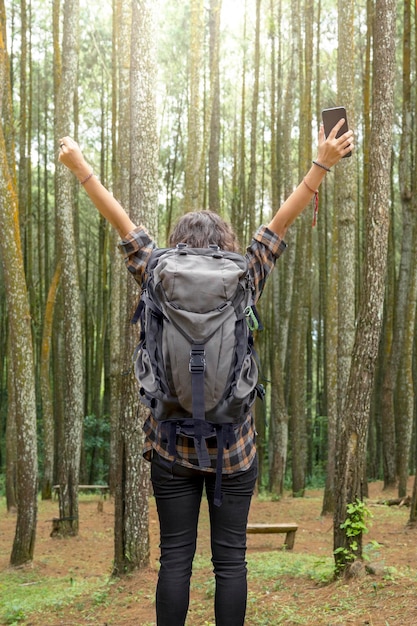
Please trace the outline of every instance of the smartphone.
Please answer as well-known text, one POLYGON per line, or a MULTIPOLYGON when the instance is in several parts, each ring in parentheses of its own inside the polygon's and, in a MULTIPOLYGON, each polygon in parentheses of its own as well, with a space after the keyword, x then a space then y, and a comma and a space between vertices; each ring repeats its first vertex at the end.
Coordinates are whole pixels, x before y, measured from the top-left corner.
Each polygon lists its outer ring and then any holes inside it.
MULTIPOLYGON (((348 123, 346 111, 345 107, 334 107, 322 110, 322 117, 324 128, 326 138, 330 132, 336 124, 341 118, 344 118, 345 122, 339 130, 337 134, 337 138, 338 137, 348 131, 348 123)), ((343 158, 351 156, 353 152, 349 151, 343 158)))

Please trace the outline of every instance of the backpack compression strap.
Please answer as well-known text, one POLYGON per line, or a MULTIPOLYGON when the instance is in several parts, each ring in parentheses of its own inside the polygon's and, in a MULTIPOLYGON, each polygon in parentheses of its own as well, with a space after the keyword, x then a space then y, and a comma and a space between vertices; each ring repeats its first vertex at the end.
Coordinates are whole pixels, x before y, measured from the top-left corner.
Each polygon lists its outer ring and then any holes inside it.
POLYGON ((204 382, 206 365, 204 344, 197 344, 193 343, 191 349, 190 353, 189 370, 191 374, 192 408, 192 412, 195 428, 194 440, 200 467, 208 467, 210 463, 209 457, 205 440, 203 436, 203 424, 205 417, 204 382))
POLYGON ((190 353, 189 370, 191 374, 192 400, 192 414, 194 419, 199 420, 205 420, 204 380, 206 364, 204 344, 193 344, 190 353))

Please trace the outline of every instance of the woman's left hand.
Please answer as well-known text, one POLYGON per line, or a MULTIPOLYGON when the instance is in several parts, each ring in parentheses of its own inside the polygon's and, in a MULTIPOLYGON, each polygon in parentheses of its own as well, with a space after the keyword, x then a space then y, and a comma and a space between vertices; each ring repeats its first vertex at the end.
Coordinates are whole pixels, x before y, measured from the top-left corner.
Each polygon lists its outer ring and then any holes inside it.
POLYGON ((317 161, 326 167, 330 168, 340 161, 340 159, 347 155, 354 147, 353 131, 349 130, 339 137, 335 137, 345 121, 342 117, 334 127, 329 134, 327 138, 325 138, 324 129, 323 125, 320 125, 317 161))

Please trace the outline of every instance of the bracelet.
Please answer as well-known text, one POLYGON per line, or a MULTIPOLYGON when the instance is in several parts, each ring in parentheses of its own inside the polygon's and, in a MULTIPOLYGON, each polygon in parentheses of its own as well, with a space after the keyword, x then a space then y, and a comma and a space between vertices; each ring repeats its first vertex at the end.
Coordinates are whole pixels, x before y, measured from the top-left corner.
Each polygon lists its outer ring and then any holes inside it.
POLYGON ((314 194, 315 201, 314 204, 314 209, 313 216, 312 227, 316 226, 317 222, 318 211, 319 205, 319 193, 318 189, 314 190, 314 189, 310 187, 305 178, 303 178, 303 182, 306 187, 310 192, 314 194))
POLYGON ((94 172, 92 170, 84 179, 80 181, 80 184, 83 185, 93 176, 94 172))
POLYGON ((329 172, 331 171, 331 169, 315 160, 311 161, 317 166, 329 172))

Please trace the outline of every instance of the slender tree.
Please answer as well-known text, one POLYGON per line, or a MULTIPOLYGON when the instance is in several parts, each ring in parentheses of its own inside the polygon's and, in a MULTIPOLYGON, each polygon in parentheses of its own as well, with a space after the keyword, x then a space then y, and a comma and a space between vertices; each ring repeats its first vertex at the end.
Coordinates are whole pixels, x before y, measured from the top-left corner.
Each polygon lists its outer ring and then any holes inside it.
MULTIPOLYGON (((338 378, 338 390, 339 418, 342 419, 341 409, 345 393, 350 367, 351 354, 354 340, 356 312, 355 285, 357 254, 355 243, 356 239, 356 177, 353 159, 346 158, 339 168, 335 172, 336 209, 339 217, 338 230, 338 262, 339 266, 338 277, 338 352, 337 356, 338 378)), ((344 104, 349 115, 349 123, 354 124, 353 114, 354 110, 354 70, 351 60, 351 51, 354 47, 354 0, 338 0, 338 54, 337 75, 338 97, 344 104)))
MULTIPOLYGON (((289 364, 289 411, 291 420, 292 478, 292 491, 295 496, 303 496, 306 484, 307 456, 307 414, 309 409, 307 401, 307 349, 308 321, 310 313, 311 284, 308 275, 311 264, 311 216, 305 211, 298 221, 297 228, 296 253, 293 282, 289 364)), ((298 11, 299 20, 298 29, 299 51, 298 61, 299 65, 299 86, 301 97, 299 125, 302 130, 299 145, 298 172, 301 177, 311 162, 312 140, 311 124, 312 114, 311 92, 312 88, 312 61, 313 39, 312 24, 313 16, 312 12, 313 4, 310 0, 305 0, 304 11, 298 11), (301 16, 304 16, 305 22, 301 23, 301 16), (305 42, 301 35, 305 31, 305 42)))
POLYGON ((233 165, 232 184, 233 192, 231 220, 239 241, 245 241, 246 233, 245 228, 246 206, 247 193, 246 186, 246 138, 245 134, 246 122, 246 107, 247 87, 246 83, 247 65, 247 44, 246 39, 247 25, 247 2, 245 1, 244 19, 242 36, 243 44, 242 67, 240 95, 240 111, 235 115, 234 136, 233 165))
POLYGON ((405 496, 408 474, 408 464, 412 421, 413 407, 413 397, 412 372, 410 368, 409 356, 410 344, 406 345, 405 340, 411 340, 406 329, 412 321, 414 299, 413 270, 415 251, 414 225, 416 221, 412 192, 412 139, 411 62, 411 1, 405 0, 404 11, 402 91, 402 126, 399 161, 399 178, 402 213, 401 257, 396 288, 395 298, 388 303, 394 305, 392 339, 383 382, 383 402, 382 407, 384 475, 384 486, 392 486, 399 476, 399 497, 405 496), (400 397, 405 391, 409 397, 400 397), (398 380, 401 392, 397 387, 398 380))
POLYGON ((261 5, 261 0, 256 0, 256 9, 255 32, 253 69, 254 78, 253 83, 251 108, 250 133, 250 167, 247 188, 247 200, 245 209, 249 218, 249 232, 251 233, 255 230, 257 177, 258 141, 258 118, 259 100, 260 52, 260 33, 261 27, 260 23, 261 5))
MULTIPOLYGON (((9 321, 9 346, 8 363, 14 363, 9 374, 13 392, 14 419, 17 439, 16 452, 16 494, 17 516, 15 535, 10 561, 11 566, 18 566, 29 562, 33 559, 36 534, 38 470, 37 464, 36 412, 34 357, 31 329, 31 318, 25 276, 19 226, 19 220, 14 161, 9 161, 5 140, 3 123, 0 124, 0 197, 2 208, 0 212, 0 249, 2 261, 9 321)), ((3 28, 0 32, 0 80, 6 100, 5 107, 10 106, 11 94, 9 75, 9 65, 3 28)), ((5 15, 3 5, 0 14, 5 15)), ((4 104, 0 99, 1 110, 4 104)))
MULTIPOLYGON (((330 280, 328 286, 326 300, 326 368, 327 378, 328 447, 326 485, 323 503, 323 513, 332 513, 334 508, 335 447, 339 423, 344 418, 341 410, 348 376, 355 329, 356 305, 355 299, 357 254, 355 245, 356 233, 356 177, 353 160, 348 158, 335 171, 334 183, 336 207, 331 232, 330 280), (338 376, 335 380, 335 370, 338 376)), ((337 90, 339 101, 344 103, 349 116, 349 123, 354 125, 354 70, 351 60, 351 50, 354 46, 354 0, 338 1, 338 33, 337 90)))
POLYGON ((381 313, 384 295, 389 225, 390 167, 390 152, 394 104, 396 3, 392 0, 376 0, 376 11, 378 18, 375 22, 374 45, 374 79, 373 84, 372 151, 370 163, 370 203, 368 208, 366 224, 366 244, 363 283, 348 385, 342 411, 346 418, 341 425, 338 438, 336 486, 337 499, 334 517, 334 541, 336 573, 341 574, 354 557, 362 557, 362 529, 353 537, 345 525, 348 504, 356 505, 363 497, 366 442, 371 400, 382 319, 381 313))
MULTIPOLYGON (((64 405, 63 437, 60 442, 59 490, 60 534, 77 534, 79 526, 78 511, 78 490, 84 410, 84 387, 80 291, 73 207, 73 179, 70 172, 61 166, 57 168, 56 176, 57 180, 57 231, 59 258, 62 269, 62 293, 64 304, 64 317, 63 324, 64 340, 63 344, 64 356, 63 362, 64 374, 60 376, 63 383, 64 405)), ((69 134, 74 126, 74 110, 73 105, 77 83, 79 5, 77 1, 66 0, 63 7, 62 74, 58 89, 56 119, 56 146, 59 138, 69 134)))
POLYGON ((202 64, 203 18, 203 0, 190 0, 190 9, 191 13, 190 24, 189 67, 189 91, 187 143, 185 174, 184 207, 185 211, 190 211, 199 208, 199 186, 201 162, 199 157, 201 144, 200 139, 200 76, 202 64))
MULTIPOLYGON (((129 170, 129 155, 126 147, 130 145, 128 133, 129 119, 125 116, 130 114, 128 97, 125 92, 128 88, 129 68, 124 68, 124 59, 129 58, 129 40, 125 43, 129 30, 130 14, 125 4, 117 0, 113 0, 112 6, 113 12, 112 47, 112 114, 111 133, 112 177, 114 181, 114 192, 128 211, 129 198, 126 190, 128 186, 125 175, 129 170)), ((122 404, 121 387, 122 321, 122 314, 121 306, 123 282, 123 262, 116 248, 117 234, 113 231, 110 238, 111 266, 109 282, 112 296, 110 310, 110 361, 109 365, 110 409, 110 468, 109 481, 111 493, 116 496, 116 491, 120 487, 119 474, 119 452, 120 439, 119 424, 122 404)))
MULTIPOLYGON (((112 302, 111 349, 114 353, 112 362, 113 376, 111 393, 112 397, 112 428, 115 448, 113 461, 114 466, 115 527, 114 538, 115 552, 113 574, 122 575, 136 567, 135 550, 133 550, 133 559, 131 567, 129 563, 129 548, 132 538, 131 534, 125 539, 126 521, 124 498, 126 493, 126 444, 123 431, 124 423, 124 416, 132 412, 131 393, 130 388, 133 382, 130 380, 131 368, 123 369, 126 364, 123 355, 126 342, 126 329, 129 312, 126 308, 128 288, 127 277, 121 263, 116 261, 113 271, 112 291, 116 299, 112 302), (128 394, 125 402, 124 393, 128 394)), ((116 154, 115 173, 115 192, 125 210, 130 212, 130 151, 131 147, 130 126, 131 107, 130 102, 130 77, 132 18, 132 5, 130 0, 116 0, 114 25, 116 29, 116 39, 115 43, 117 71, 117 110, 118 130, 115 145, 116 154)))
MULTIPOLYGON (((268 444, 269 456, 269 488, 271 492, 279 496, 283 495, 287 459, 288 439, 288 413, 285 398, 283 370, 284 359, 281 350, 285 351, 280 344, 280 340, 285 334, 281 326, 280 307, 280 287, 279 272, 274 272, 272 279, 272 315, 268 327, 273 329, 268 341, 270 348, 269 357, 271 376, 271 412, 268 444)), ((271 42, 271 171, 271 192, 272 204, 274 208, 278 206, 280 181, 278 162, 278 125, 277 120, 278 112, 277 99, 280 82, 280 76, 277 77, 277 70, 280 66, 280 57, 276 62, 278 31, 280 20, 275 0, 270 0, 270 24, 269 35, 271 42)), ((281 54, 280 48, 277 55, 281 54)))
MULTIPOLYGON (((138 406, 138 391, 131 364, 131 359, 138 337, 130 322, 131 315, 138 298, 138 291, 133 288, 131 277, 127 277, 124 306, 124 358, 123 369, 125 373, 122 386, 123 405, 120 418, 118 456, 118 480, 116 492, 115 549, 115 573, 119 574, 149 565, 148 504, 149 482, 148 466, 141 456, 143 438, 141 426, 146 416, 146 411, 138 406)), ((154 40, 154 8, 151 0, 134 0, 132 7, 131 60, 130 67, 130 135, 131 139, 130 162, 130 215, 135 223, 145 223, 152 232, 157 232, 156 219, 157 193, 157 160, 156 109, 154 85, 156 70, 154 40)))
POLYGON ((210 0, 210 7, 209 30, 210 34, 209 47, 210 77, 210 98, 211 102, 210 119, 210 130, 209 153, 208 165, 209 173, 208 198, 209 198, 208 205, 211 210, 219 212, 220 208, 220 192, 219 188, 220 178, 219 166, 220 150, 220 133, 221 121, 220 98, 220 77, 219 73, 220 39, 220 21, 222 0, 210 0))
POLYGON ((53 321, 57 291, 61 274, 61 266, 58 265, 54 274, 49 291, 45 310, 40 361, 40 385, 42 405, 43 447, 43 458, 42 499, 50 499, 52 494, 52 488, 54 481, 55 439, 54 417, 53 406, 53 396, 51 386, 50 364, 53 321))

